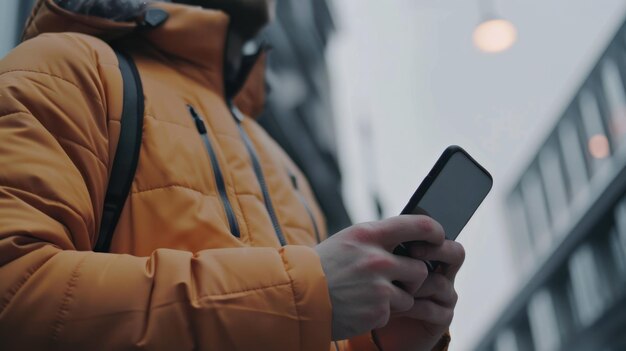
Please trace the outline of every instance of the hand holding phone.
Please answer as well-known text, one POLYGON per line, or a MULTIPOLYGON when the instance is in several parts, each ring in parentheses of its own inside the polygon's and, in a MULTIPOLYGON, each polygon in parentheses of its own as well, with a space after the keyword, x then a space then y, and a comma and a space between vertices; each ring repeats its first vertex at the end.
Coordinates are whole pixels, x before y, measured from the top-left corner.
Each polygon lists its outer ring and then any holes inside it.
MULTIPOLYGON (((448 240, 455 240, 493 187, 493 179, 489 172, 476 161, 464 150, 458 146, 451 146, 447 148, 415 192, 403 210, 400 214, 415 214, 426 215, 434 219, 442 225, 448 240)), ((405 243, 394 250, 395 254, 408 256, 408 250, 405 243)), ((430 270, 434 270, 437 264, 433 262, 426 262, 430 270)))

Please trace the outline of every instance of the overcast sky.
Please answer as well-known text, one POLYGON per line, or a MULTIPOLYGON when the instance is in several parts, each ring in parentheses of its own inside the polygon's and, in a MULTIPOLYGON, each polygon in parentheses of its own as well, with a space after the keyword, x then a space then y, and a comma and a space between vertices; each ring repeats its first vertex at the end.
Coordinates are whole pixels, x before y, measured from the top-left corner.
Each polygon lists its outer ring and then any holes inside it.
POLYGON ((496 1, 496 12, 517 25, 520 39, 510 51, 496 55, 483 54, 473 47, 471 40, 472 31, 480 18, 477 0, 334 0, 340 29, 329 51, 347 200, 355 220, 364 221, 374 219, 367 185, 373 182, 382 196, 387 216, 397 215, 445 147, 451 144, 461 145, 490 170, 496 180, 494 190, 459 238, 466 248, 468 259, 456 282, 460 297, 452 330, 453 338, 452 351, 468 350, 476 344, 525 278, 515 269, 504 219, 504 197, 597 59, 625 17, 626 3, 622 0, 556 0, 496 1), (359 136, 359 125, 369 119, 372 125, 372 137, 364 144, 359 136))

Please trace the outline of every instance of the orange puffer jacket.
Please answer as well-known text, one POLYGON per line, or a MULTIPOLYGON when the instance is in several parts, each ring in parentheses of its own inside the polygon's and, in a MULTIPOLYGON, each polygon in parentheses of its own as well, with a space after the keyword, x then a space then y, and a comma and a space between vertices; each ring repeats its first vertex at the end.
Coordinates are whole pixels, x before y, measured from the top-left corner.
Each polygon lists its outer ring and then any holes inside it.
MULTIPOLYGON (((322 215, 302 174, 270 137, 249 117, 237 122, 226 103, 222 65, 229 18, 222 12, 165 3, 152 4, 170 14, 165 24, 153 29, 141 29, 133 22, 117 22, 68 12, 49 0, 39 2, 25 32, 26 40, 0 63, 0 349, 124 350, 129 349, 185 350, 287 350, 376 349, 368 335, 331 345, 331 307, 326 281, 314 245, 326 236, 322 215), (141 75, 145 96, 144 132, 137 172, 113 239, 110 253, 94 253, 106 188, 119 133, 122 104, 122 80, 115 53, 105 41, 115 40, 133 56, 141 75), (207 139, 195 126, 204 123, 207 139), (239 123, 250 141, 241 136, 239 123)), ((234 101, 247 116, 256 115, 263 101, 263 62, 258 63, 234 101)))

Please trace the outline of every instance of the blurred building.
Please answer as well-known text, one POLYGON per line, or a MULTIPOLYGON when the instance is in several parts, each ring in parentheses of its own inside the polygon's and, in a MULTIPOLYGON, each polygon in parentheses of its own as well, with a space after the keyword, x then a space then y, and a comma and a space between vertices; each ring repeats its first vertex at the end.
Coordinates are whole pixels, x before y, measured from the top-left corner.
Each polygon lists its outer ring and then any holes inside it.
POLYGON ((306 175, 325 214, 329 231, 332 234, 350 225, 351 223, 343 201, 341 187, 341 176, 337 159, 336 137, 331 102, 330 86, 325 56, 326 46, 335 28, 329 1, 323 0, 278 0, 277 5, 277 20, 269 26, 263 35, 273 48, 270 54, 267 76, 269 94, 265 114, 259 119, 260 123, 281 145, 306 175))
POLYGON ((520 274, 526 282, 475 350, 481 351, 574 350, 626 350, 626 242, 626 23, 619 30, 585 80, 509 194, 507 204, 511 228, 511 237, 520 274))
POLYGON ((2 57, 12 49, 18 41, 19 37, 21 34, 23 26, 31 10, 34 0, 4 0, 0 2, 0 23, 2 23, 2 29, 0 32, 0 58, 2 57))
MULTIPOLYGON (((327 0, 277 0, 277 20, 260 35, 274 48, 270 53, 267 77, 269 92, 265 113, 260 119, 260 123, 278 142, 308 177, 317 198, 326 216, 329 233, 334 233, 350 225, 351 222, 343 202, 341 187, 341 176, 338 164, 335 132, 330 97, 330 87, 325 57, 326 45, 335 28, 330 6, 327 0)), ((18 41, 24 23, 35 0, 3 0, 0 4, 0 16, 4 29, 0 33, 0 57, 7 53, 18 41)))

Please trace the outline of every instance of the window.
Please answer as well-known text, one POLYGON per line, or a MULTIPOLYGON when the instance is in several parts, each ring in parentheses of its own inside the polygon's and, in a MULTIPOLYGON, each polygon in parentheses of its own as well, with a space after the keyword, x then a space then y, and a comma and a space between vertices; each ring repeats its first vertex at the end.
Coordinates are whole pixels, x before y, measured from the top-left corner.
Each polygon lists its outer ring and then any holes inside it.
POLYGON ((523 271, 529 270, 534 262, 533 248, 533 244, 527 221, 526 211, 518 188, 510 195, 508 204, 512 237, 512 243, 514 246, 514 251, 517 256, 517 260, 521 263, 521 267, 523 271))
POLYGON ((588 326, 596 320, 604 310, 606 298, 606 287, 599 274, 600 270, 595 259, 593 249, 590 244, 584 244, 571 256, 569 263, 570 276, 571 278, 575 305, 579 321, 583 327, 588 326))
POLYGON ((530 224, 530 228, 532 233, 533 241, 536 251, 541 254, 546 252, 550 247, 552 242, 550 231, 549 219, 541 180, 534 168, 531 168, 523 178, 521 183, 523 197, 530 224))
POLYGON ((615 275, 621 278, 621 288, 623 289, 626 282, 626 199, 623 199, 616 207, 614 213, 614 222, 615 226, 612 230, 610 236, 610 243, 611 249, 615 262, 615 275))
POLYGON ((558 328, 560 332, 561 340, 569 340, 577 325, 573 311, 574 302, 573 297, 570 278, 568 273, 567 266, 563 266, 554 276, 554 277, 550 283, 550 291, 558 324, 558 328))
POLYGON ((619 240, 620 246, 619 248, 625 256, 626 254, 626 198, 624 198, 616 207, 614 211, 614 218, 617 240, 619 240))
POLYGON ((518 349, 522 351, 529 350, 533 350, 533 341, 532 334, 530 329, 528 316, 526 313, 522 313, 521 319, 516 325, 514 329, 517 343, 518 349))
POLYGON ((573 331, 582 325, 576 309, 576 299, 572 282, 571 278, 571 274, 568 274, 568 279, 565 284, 565 293, 566 291, 568 301, 570 305, 569 315, 571 316, 571 325, 573 331))
POLYGON ((548 351, 557 349, 560 345, 560 331, 551 294, 548 289, 543 289, 534 294, 530 301, 528 308, 528 312, 530 321, 530 326, 532 333, 536 351, 548 351))
POLYGON ((592 176, 597 169, 611 154, 611 149, 610 142, 604 127, 599 105, 597 100, 590 88, 584 88, 579 97, 579 103, 581 118, 584 127, 585 143, 585 153, 587 157, 587 162, 592 176))
POLYGON ((514 331, 510 329, 506 329, 498 334, 495 345, 495 351, 523 351, 518 348, 516 337, 514 331))
POLYGON ((610 275, 610 280, 615 284, 614 288, 617 293, 623 292, 626 287, 626 257, 625 244, 623 239, 616 228, 614 228, 609 232, 608 247, 610 253, 611 265, 609 273, 610 275))
POLYGON ((564 157, 565 165, 567 172, 567 176, 569 187, 569 192, 572 199, 578 194, 580 190, 585 188, 587 183, 587 174, 580 141, 575 122, 571 113, 569 113, 561 122, 558 130, 561 150, 564 157))
POLYGON ((552 139, 544 147, 539 156, 539 165, 543 180, 545 184, 546 194, 554 228, 559 228, 564 222, 568 207, 564 176, 561 165, 560 157, 557 149, 552 139))
POLYGON ((614 60, 610 58, 606 58, 602 65, 602 83, 608 106, 609 116, 609 131, 615 144, 620 145, 626 135, 626 94, 619 70, 614 60))

